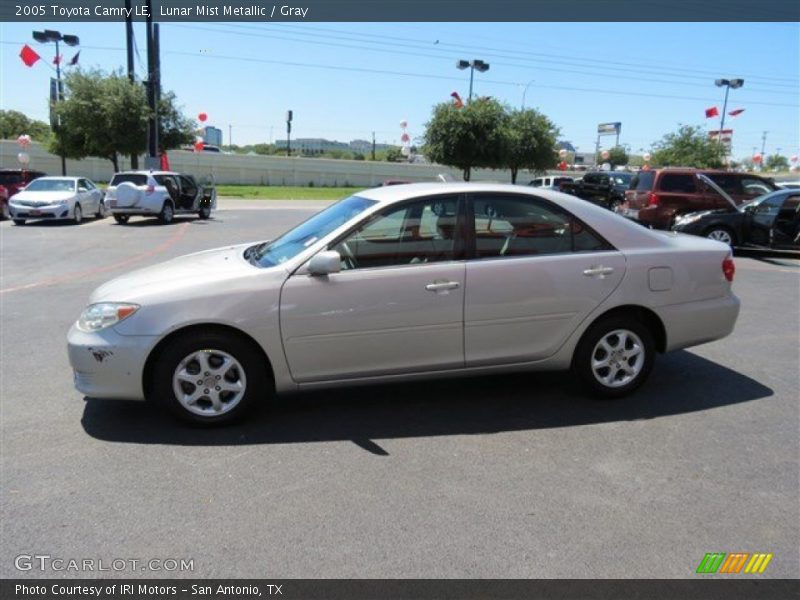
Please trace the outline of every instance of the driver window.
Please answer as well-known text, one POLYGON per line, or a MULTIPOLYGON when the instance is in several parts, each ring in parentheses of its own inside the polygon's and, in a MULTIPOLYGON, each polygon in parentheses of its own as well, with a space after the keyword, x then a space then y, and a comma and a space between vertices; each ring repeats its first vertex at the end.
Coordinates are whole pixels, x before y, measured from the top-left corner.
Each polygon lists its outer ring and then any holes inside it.
POLYGON ((342 270, 411 265, 454 260, 458 201, 455 197, 438 197, 419 201, 392 208, 375 216, 358 229, 332 247, 342 256, 342 270))

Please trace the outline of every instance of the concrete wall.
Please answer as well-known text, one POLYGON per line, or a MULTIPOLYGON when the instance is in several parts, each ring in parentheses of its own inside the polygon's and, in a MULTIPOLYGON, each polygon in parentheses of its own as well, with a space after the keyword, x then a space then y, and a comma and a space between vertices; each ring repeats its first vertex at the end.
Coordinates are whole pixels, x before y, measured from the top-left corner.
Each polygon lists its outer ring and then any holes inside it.
MULTIPOLYGON (((312 183, 316 186, 339 187, 343 186, 370 187, 389 179, 416 181, 434 181, 439 173, 448 173, 458 180, 462 178, 460 170, 438 165, 396 163, 293 157, 234 155, 172 151, 168 153, 172 170, 190 173, 201 179, 211 173, 219 184, 238 184, 307 186, 312 183)), ((108 182, 113 174, 112 162, 97 158, 87 158, 80 161, 67 160, 68 175, 84 176, 96 181, 108 182)), ((61 175, 60 157, 48 153, 40 144, 31 144, 27 151, 31 158, 29 168, 43 171, 51 175, 61 175)), ((17 155, 21 149, 15 141, 0 141, 0 168, 20 168, 17 155)), ((511 182, 510 171, 473 170, 472 181, 511 182)), ((519 183, 527 183, 533 176, 527 173, 519 173, 519 183)), ((126 157, 119 162, 122 169, 130 168, 126 157)))

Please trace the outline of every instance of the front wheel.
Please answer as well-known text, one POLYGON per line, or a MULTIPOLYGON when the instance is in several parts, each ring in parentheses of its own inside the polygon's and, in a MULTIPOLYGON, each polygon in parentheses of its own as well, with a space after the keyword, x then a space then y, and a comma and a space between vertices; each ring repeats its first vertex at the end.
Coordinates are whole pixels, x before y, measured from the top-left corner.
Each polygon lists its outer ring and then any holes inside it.
POLYGON ((95 215, 96 219, 102 219, 106 217, 106 210, 105 206, 104 201, 101 201, 98 205, 98 209, 95 215))
POLYGON ((199 218, 205 220, 209 219, 211 214, 211 208, 207 206, 205 206, 200 209, 198 213, 199 218))
POLYGON ((174 209, 172 203, 166 200, 163 205, 161 210, 158 216, 159 220, 164 224, 170 224, 174 219, 174 209))
POLYGON ((268 388, 267 368, 259 352, 247 341, 236 336, 214 331, 207 331, 179 337, 168 344, 160 354, 153 372, 152 390, 156 401, 178 418, 195 424, 212 425, 230 422, 241 417, 257 402, 265 400, 268 388))
POLYGON ((736 240, 734 233, 726 227, 718 226, 713 226, 705 232, 705 236, 710 239, 722 242, 730 246, 735 246, 736 240))
POLYGON ((114 217, 115 221, 119 224, 124 224, 128 223, 129 219, 129 215, 114 215, 114 217))
POLYGON ((76 204, 73 211, 73 222, 78 225, 82 222, 83 218, 81 206, 78 204, 76 204))
POLYGON ((13 219, 13 223, 17 226, 24 226, 26 222, 26 220, 24 219, 13 219))
POLYGON ((587 389, 599 398, 615 398, 623 396, 635 390, 645 381, 653 366, 655 349, 652 335, 646 326, 634 318, 622 317, 611 317, 594 324, 586 331, 577 348, 573 360, 573 369, 587 389))

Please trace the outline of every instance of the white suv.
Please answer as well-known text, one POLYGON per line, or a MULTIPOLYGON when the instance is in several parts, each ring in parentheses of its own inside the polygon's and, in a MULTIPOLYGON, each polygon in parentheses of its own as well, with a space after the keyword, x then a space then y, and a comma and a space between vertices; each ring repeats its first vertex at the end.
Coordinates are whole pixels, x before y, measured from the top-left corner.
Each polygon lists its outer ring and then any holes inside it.
POLYGON ((201 219, 209 219, 212 209, 216 209, 216 188, 212 185, 200 186, 191 175, 165 171, 128 171, 115 174, 106 190, 105 205, 118 223, 126 223, 131 216, 157 216, 162 223, 171 223, 175 215, 188 214, 198 214, 201 219))

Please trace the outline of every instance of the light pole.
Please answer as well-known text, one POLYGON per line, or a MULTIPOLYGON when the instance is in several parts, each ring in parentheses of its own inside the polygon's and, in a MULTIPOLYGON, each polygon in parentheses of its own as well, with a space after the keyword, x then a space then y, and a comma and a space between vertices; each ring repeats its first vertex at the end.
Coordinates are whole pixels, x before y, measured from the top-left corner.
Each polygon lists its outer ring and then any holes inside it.
MULTIPOLYGON (((36 31, 32 32, 33 39, 40 43, 44 43, 55 42, 56 54, 57 92, 57 98, 59 102, 64 100, 63 88, 61 78, 61 71, 60 66, 61 60, 59 44, 62 41, 69 46, 75 46, 79 45, 79 40, 78 36, 66 34, 62 35, 61 32, 53 30, 46 30, 42 31, 36 31)), ((62 149, 61 156, 62 176, 66 174, 66 169, 65 156, 62 149)), ((60 130, 60 117, 58 117, 58 126, 60 130)))
POLYGON ((478 59, 470 61, 464 60, 459 60, 456 64, 457 68, 461 70, 470 69, 470 74, 469 97, 468 102, 470 102, 472 98, 473 86, 474 71, 485 72, 489 70, 490 64, 478 59))
POLYGON ((527 91, 530 85, 535 82, 535 79, 532 79, 525 85, 522 97, 521 109, 524 110, 525 106, 525 100, 527 91))
POLYGON ((722 148, 722 139, 727 106, 729 92, 731 88, 736 89, 742 87, 744 83, 744 79, 739 78, 737 79, 716 79, 714 84, 718 87, 726 87, 725 92, 723 108, 721 119, 720 129, 718 137, 718 142, 722 148))

